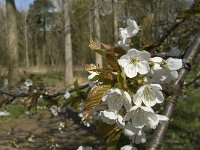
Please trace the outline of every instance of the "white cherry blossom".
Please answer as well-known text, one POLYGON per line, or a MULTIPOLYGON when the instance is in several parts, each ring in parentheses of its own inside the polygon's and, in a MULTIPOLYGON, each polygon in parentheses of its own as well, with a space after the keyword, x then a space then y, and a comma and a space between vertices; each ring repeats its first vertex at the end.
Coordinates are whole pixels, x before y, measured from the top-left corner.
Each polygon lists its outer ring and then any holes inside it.
POLYGON ((79 146, 77 150, 93 150, 92 147, 88 146, 79 146))
POLYGON ((147 107, 151 107, 153 106, 157 103, 162 103, 164 101, 164 97, 161 91, 162 89, 162 87, 158 84, 152 84, 148 85, 144 85, 138 89, 138 90, 135 95, 133 100, 136 105, 141 105, 142 101, 147 107))
POLYGON ((26 87, 29 87, 33 85, 33 81, 30 79, 26 79, 24 83, 26 87))
POLYGON ((127 28, 126 26, 127 33, 127 37, 131 37, 136 36, 136 35, 139 31, 139 27, 136 22, 135 20, 128 19, 127 22, 127 28))
POLYGON ((132 124, 133 123, 128 123, 124 128, 124 133, 127 137, 128 135, 130 139, 132 139, 133 142, 137 144, 144 143, 146 142, 146 135, 143 130, 144 129, 139 128, 135 128, 132 124))
POLYGON ((118 117, 116 112, 111 111, 107 110, 103 110, 105 111, 101 111, 99 115, 103 122, 104 122, 108 124, 114 124, 116 121, 117 117, 118 117))
POLYGON ((125 124, 125 122, 123 122, 123 117, 122 116, 118 114, 116 121, 117 125, 121 128, 124 128, 125 124))
POLYGON ((153 109, 151 107, 139 106, 135 105, 137 106, 133 106, 130 110, 125 116, 123 120, 123 121, 127 121, 131 120, 132 121, 132 125, 136 128, 142 128, 146 126, 147 127, 151 129, 154 129, 158 124, 160 120, 163 122, 168 120, 169 119, 165 116, 159 115, 158 117, 158 115, 154 113, 153 109))
POLYGON ((123 68, 125 73, 127 77, 132 78, 136 76, 138 74, 136 73, 143 74, 147 74, 149 72, 150 68, 148 62, 150 58, 150 53, 149 53, 146 51, 139 51, 135 49, 132 49, 128 51, 127 54, 124 55, 119 58, 118 61, 119 65, 123 68))
POLYGON ((88 77, 88 81, 89 79, 88 84, 89 82, 89 87, 94 87, 96 85, 97 81, 90 81, 97 75, 99 74, 97 72, 89 71, 90 75, 88 77))
POLYGON ((128 19, 127 22, 127 27, 125 28, 119 28, 119 35, 120 39, 125 40, 123 39, 129 38, 135 36, 136 36, 137 32, 138 34, 139 28, 135 20, 128 19))
POLYGON ((67 90, 64 95, 65 99, 66 99, 70 98, 70 94, 67 90))
MULTIPOLYGON (((175 81, 178 77, 178 72, 174 70, 171 70, 168 68, 167 61, 165 61, 160 57, 152 57, 154 58, 150 58, 151 65, 150 69, 151 68, 147 75, 145 79, 147 81, 145 82, 154 83, 170 83, 171 81, 175 81), (164 64, 163 67, 160 65, 164 62, 165 66, 164 64)), ((173 59, 172 62, 169 58, 168 63, 170 67, 172 63, 173 62, 175 61, 173 59)), ((181 64, 179 59, 178 62, 179 62, 178 65, 179 66, 178 69, 180 67, 182 63, 181 64)), ((177 70, 177 67, 176 68, 177 70)))
POLYGON ((10 114, 11 113, 5 110, 4 111, 0 111, 0 116, 9 116, 10 114))
POLYGON ((112 88, 110 89, 103 95, 102 100, 103 102, 107 102, 108 106, 108 108, 110 111, 117 112, 122 109, 122 106, 124 106, 126 110, 126 111, 130 111, 129 110, 132 106, 131 102, 131 98, 129 94, 128 93, 128 92, 121 90, 117 88, 112 88))
POLYGON ((180 70, 178 69, 182 68, 182 59, 170 58, 172 57, 168 58, 166 61, 168 70, 169 69, 170 70, 176 71, 174 70, 180 70))
POLYGON ((121 146, 120 150, 137 150, 137 148, 130 145, 126 145, 122 147, 121 146))
POLYGON ((129 47, 128 40, 127 39, 123 39, 123 40, 118 41, 118 45, 124 49, 124 50, 128 51, 129 47))

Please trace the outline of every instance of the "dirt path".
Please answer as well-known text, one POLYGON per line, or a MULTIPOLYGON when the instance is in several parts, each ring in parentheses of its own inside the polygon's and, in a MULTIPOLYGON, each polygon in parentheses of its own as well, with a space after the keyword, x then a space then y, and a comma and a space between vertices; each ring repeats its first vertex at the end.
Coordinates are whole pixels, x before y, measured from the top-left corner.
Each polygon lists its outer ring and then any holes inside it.
MULTIPOLYGON (((40 115, 42 116, 37 115, 30 119, 28 116, 21 118, 13 120, 11 120, 3 124, 1 124, 0 129, 0 150, 48 150, 50 149, 47 145, 49 137, 53 137, 55 141, 59 146, 57 149, 60 150, 73 150, 77 149, 78 146, 83 145, 91 145, 97 149, 98 145, 99 145, 99 141, 91 133, 89 128, 89 130, 79 124, 79 119, 76 117, 72 119, 68 117, 67 116, 67 120, 63 117, 54 117, 53 119, 49 113, 45 113, 45 115, 40 115), (59 122, 66 120, 67 122, 67 127, 65 132, 61 133, 58 131, 59 122), (36 141, 32 143, 27 142, 27 138, 30 134, 31 132, 34 136, 34 138, 32 138, 36 141), (12 146, 11 141, 16 141, 17 145, 18 143, 19 148, 16 148, 12 146), (14 129, 14 131, 10 130, 10 128, 14 129), (7 134, 10 132, 12 134, 7 134)), ((73 115, 75 114, 71 114, 70 110, 68 116, 73 115)))

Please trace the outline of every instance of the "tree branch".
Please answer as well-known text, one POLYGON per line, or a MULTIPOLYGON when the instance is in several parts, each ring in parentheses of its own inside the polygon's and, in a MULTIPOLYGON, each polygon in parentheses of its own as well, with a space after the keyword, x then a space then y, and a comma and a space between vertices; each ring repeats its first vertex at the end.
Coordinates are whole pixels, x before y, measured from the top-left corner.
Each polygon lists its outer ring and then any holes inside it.
MULTIPOLYGON (((8 101, 11 102, 15 100, 17 98, 23 98, 28 97, 33 93, 19 93, 15 91, 16 92, 10 92, 6 90, 6 92, 4 89, 0 89, 0 94, 9 96, 10 98, 11 96, 11 100, 8 101)), ((63 91, 60 91, 56 93, 52 94, 42 93, 41 94, 43 97, 43 99, 49 99, 56 98, 56 97, 64 95, 66 92, 66 90, 61 90, 63 91)), ((78 90, 79 90, 89 87, 89 84, 88 83, 84 83, 80 85, 78 90)), ((73 92, 77 90, 74 86, 72 86, 68 88, 68 92, 71 92, 69 93, 73 92)))
MULTIPOLYGON (((189 48, 187 48, 186 53, 184 58, 185 66, 185 67, 180 70, 179 77, 177 81, 175 83, 173 87, 177 89, 180 91, 183 85, 183 81, 185 80, 186 76, 188 73, 192 64, 200 49, 200 32, 199 32, 189 48)), ((147 150, 156 150, 160 149, 162 140, 167 129, 169 124, 169 122, 165 124, 159 124, 157 128, 155 130, 152 139, 148 145, 147 148, 147 150)), ((166 116, 170 119, 174 110, 176 106, 176 104, 180 95, 180 92, 176 92, 172 97, 171 100, 165 101, 165 102, 162 114, 166 116)))
POLYGON ((184 19, 180 19, 182 20, 179 20, 172 24, 170 28, 169 26, 169 30, 168 28, 167 31, 165 33, 158 41, 151 45, 145 48, 146 49, 152 50, 153 49, 161 45, 165 40, 165 38, 166 40, 168 36, 181 24, 186 20, 184 19))

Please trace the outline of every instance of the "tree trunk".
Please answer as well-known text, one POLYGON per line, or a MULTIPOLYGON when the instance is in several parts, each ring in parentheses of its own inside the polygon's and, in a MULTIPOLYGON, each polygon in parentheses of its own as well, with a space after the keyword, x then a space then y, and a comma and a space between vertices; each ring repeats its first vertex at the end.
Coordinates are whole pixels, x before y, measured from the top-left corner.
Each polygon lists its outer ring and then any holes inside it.
MULTIPOLYGON (((96 7, 94 10, 94 29, 95 37, 94 35, 95 39, 95 42, 99 44, 99 48, 100 46, 100 20, 99 11, 99 7, 96 7)), ((96 53, 96 65, 99 65, 101 68, 103 64, 102 62, 102 58, 101 55, 100 55, 96 53)), ((96 6, 100 0, 94 0, 94 5, 96 6)))
POLYGON ((64 19, 65 33, 64 31, 65 35, 65 82, 68 87, 69 85, 73 84, 73 66, 72 61, 73 63, 72 58, 72 50, 71 33, 71 27, 69 26, 70 24, 70 13, 68 12, 70 12, 69 8, 70 10, 69 4, 69 0, 63 0, 64 10, 64 19))
POLYGON ((9 64, 8 69, 8 76, 9 84, 12 85, 16 83, 19 77, 19 64, 18 40, 17 22, 16 15, 16 9, 15 5, 14 0, 6 0, 6 10, 7 28, 7 35, 8 43, 7 41, 8 47, 9 64))
POLYGON ((118 37, 118 19, 117 15, 118 17, 117 10, 117 0, 112 0, 112 4, 113 18, 113 44, 117 45, 118 37))
POLYGON ((28 33, 27 20, 27 15, 25 12, 25 21, 24 19, 25 23, 24 21, 25 25, 25 29, 24 27, 25 33, 25 43, 26 57, 26 67, 28 68, 30 66, 29 61, 29 51, 28 38, 28 33))

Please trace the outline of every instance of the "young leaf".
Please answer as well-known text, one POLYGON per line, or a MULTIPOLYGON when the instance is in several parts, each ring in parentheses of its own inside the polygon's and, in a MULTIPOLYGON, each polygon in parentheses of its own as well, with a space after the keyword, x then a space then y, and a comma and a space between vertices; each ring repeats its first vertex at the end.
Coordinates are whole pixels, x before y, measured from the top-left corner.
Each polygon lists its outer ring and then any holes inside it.
POLYGON ((102 49, 101 48, 98 43, 97 43, 91 39, 90 40, 89 48, 94 51, 101 55, 105 55, 105 51, 102 49))
POLYGON ((93 87, 89 93, 88 92, 88 97, 86 99, 85 106, 83 110, 83 120, 85 120, 89 115, 94 108, 96 108, 101 101, 101 99, 103 95, 110 87, 110 85, 100 85, 93 87))
POLYGON ((117 80, 120 88, 124 90, 128 89, 126 87, 126 82, 124 78, 123 79, 122 74, 123 73, 119 72, 117 74, 117 80))
POLYGON ((96 65, 92 64, 86 64, 85 66, 85 70, 89 72, 89 71, 93 71, 93 70, 97 69, 96 65))

